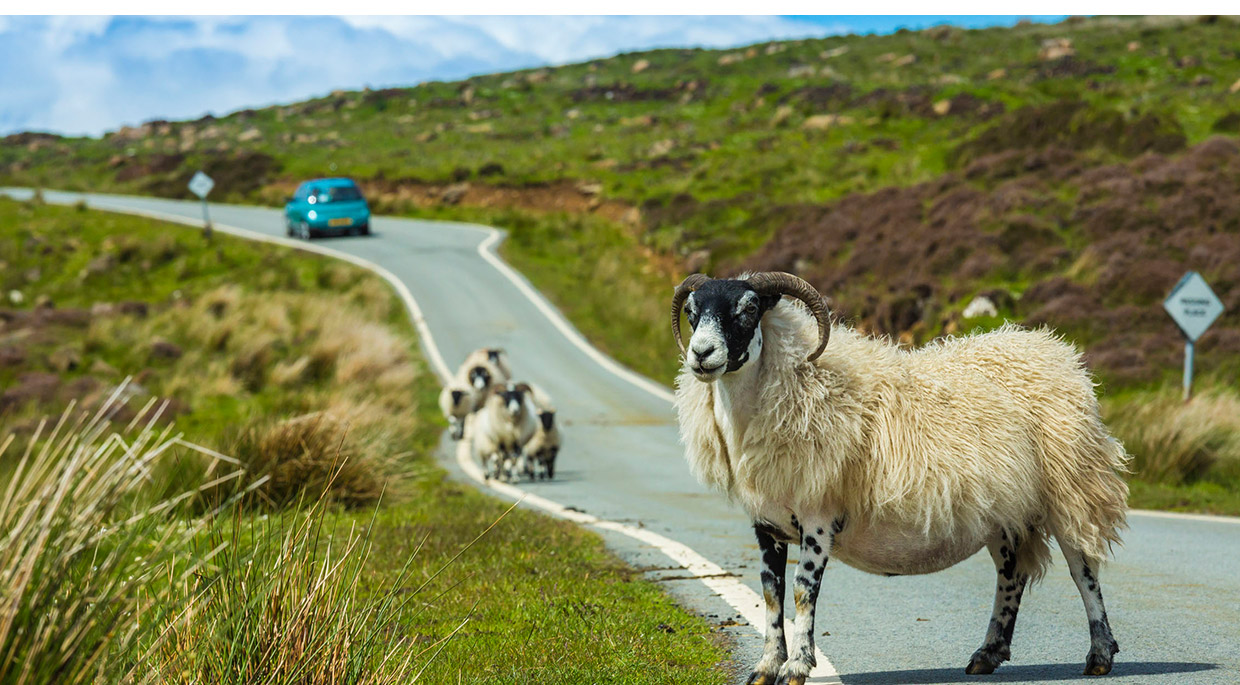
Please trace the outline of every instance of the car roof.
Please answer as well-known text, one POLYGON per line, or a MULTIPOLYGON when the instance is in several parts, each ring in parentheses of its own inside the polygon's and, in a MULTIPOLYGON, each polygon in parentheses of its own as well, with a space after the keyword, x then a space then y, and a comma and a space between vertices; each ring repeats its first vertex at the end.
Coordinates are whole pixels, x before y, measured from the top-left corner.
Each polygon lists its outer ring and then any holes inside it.
POLYGON ((311 184, 328 187, 339 186, 349 186, 356 185, 352 179, 341 177, 329 177, 327 178, 319 178, 306 181, 305 184, 311 184))

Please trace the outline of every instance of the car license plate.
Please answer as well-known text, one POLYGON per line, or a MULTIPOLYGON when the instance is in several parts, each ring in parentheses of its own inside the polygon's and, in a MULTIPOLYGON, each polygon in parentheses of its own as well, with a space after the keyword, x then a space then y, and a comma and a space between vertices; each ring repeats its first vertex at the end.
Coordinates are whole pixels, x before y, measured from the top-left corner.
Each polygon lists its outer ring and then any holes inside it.
POLYGON ((345 226, 351 226, 353 222, 352 218, 339 218, 329 219, 328 225, 332 227, 345 226))

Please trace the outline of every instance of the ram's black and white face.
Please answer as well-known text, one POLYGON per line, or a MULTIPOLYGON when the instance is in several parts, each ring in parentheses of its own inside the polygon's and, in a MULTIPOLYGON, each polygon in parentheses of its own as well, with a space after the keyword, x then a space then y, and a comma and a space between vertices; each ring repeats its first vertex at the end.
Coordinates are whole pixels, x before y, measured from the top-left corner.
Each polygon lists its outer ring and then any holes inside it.
POLYGON ((726 373, 735 372, 759 357, 762 345, 762 334, 759 324, 763 315, 778 303, 780 295, 761 296, 743 280, 711 280, 689 295, 685 305, 686 316, 693 329, 687 348, 685 363, 699 380, 711 382, 726 373))

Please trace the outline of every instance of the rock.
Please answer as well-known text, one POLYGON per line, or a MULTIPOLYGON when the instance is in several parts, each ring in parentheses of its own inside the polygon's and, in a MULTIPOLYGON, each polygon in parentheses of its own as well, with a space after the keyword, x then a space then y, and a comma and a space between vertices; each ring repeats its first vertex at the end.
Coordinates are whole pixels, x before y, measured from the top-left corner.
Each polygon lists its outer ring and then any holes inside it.
POLYGON ((653 157, 659 157, 667 155, 676 145, 675 141, 668 139, 663 139, 654 142, 648 150, 648 156, 653 157))
POLYGON ((456 183, 445 188, 440 195, 440 199, 444 204, 455 205, 460 203, 468 191, 470 187, 468 183, 456 183))
POLYGON ((650 127, 654 122, 654 118, 650 115, 645 114, 631 117, 623 117, 618 121, 622 126, 631 127, 650 127))
POLYGON ((15 305, 19 305, 23 303, 25 298, 22 292, 14 289, 9 291, 8 296, 9 302, 15 305))
POLYGON ((783 105, 778 107, 770 122, 772 127, 777 127, 782 125, 793 115, 795 110, 790 105, 783 105))
POLYGON ((1127 50, 1130 52, 1134 52, 1140 49, 1141 45, 1138 41, 1132 41, 1127 44, 1127 50))
POLYGON ((998 317, 998 311, 994 303, 988 298, 979 294, 965 308, 962 313, 962 317, 966 319, 971 319, 985 316, 994 317, 998 317))
POLYGON ((101 359, 96 358, 91 364, 89 368, 90 373, 97 375, 116 376, 119 372, 109 364, 101 359))
POLYGON ((826 130, 838 123, 838 116, 834 114, 821 114, 808 117, 802 124, 801 128, 805 130, 826 130))
POLYGON ((849 46, 840 46, 835 48, 823 51, 818 55, 822 59, 829 59, 847 54, 849 51, 849 46))
POLYGON ((150 343, 150 356, 152 359, 169 360, 174 360, 180 358, 183 354, 182 348, 173 343, 163 339, 157 338, 150 343))
POLYGON ((987 75, 988 80, 996 80, 1004 78, 1007 76, 1007 72, 1005 68, 998 68, 989 72, 987 75))
POLYGON ((744 56, 739 53, 729 53, 719 57, 716 63, 720 66, 725 66, 739 62, 743 60, 744 56))
POLYGON ((34 304, 34 308, 43 310, 54 309, 55 307, 54 303, 50 296, 46 294, 41 294, 36 297, 34 304))
POLYGON ((1039 59, 1045 61, 1052 61, 1067 57, 1075 56, 1075 51, 1071 40, 1067 38, 1053 38, 1044 40, 1038 54, 1039 59))
POLYGON ((437 136, 436 132, 432 131, 424 131, 415 136, 415 141, 419 143, 425 143, 434 140, 437 136))
POLYGON ((1236 80, 1229 88, 1229 92, 1234 94, 1240 92, 1240 79, 1236 80))
POLYGON ((583 182, 576 185, 576 190, 583 195, 588 196, 594 196, 599 195, 603 189, 602 183, 587 183, 583 182))
POLYGON ((565 115, 568 119, 573 120, 577 119, 581 113, 579 109, 574 109, 566 110, 565 115))
POLYGON ((634 63, 630 71, 635 74, 644 71, 650 67, 650 62, 645 59, 641 59, 634 63))
POLYGON ((493 132, 493 124, 489 123, 483 123, 464 126, 463 130, 469 133, 489 133, 493 132))
POLYGON ((93 276, 105 273, 113 268, 117 262, 116 256, 110 252, 91 259, 81 273, 83 277, 93 276))
POLYGON ((880 63, 889 63, 893 61, 897 58, 897 54, 890 52, 884 53, 877 57, 876 61, 880 63))
POLYGON ((115 304, 107 302, 96 302, 91 305, 90 313, 92 317, 104 317, 113 315, 117 313, 118 309, 115 304))
POLYGON ((788 78, 804 78, 816 76, 817 71, 815 67, 811 65, 798 64, 789 68, 787 75, 788 78))
POLYGON ((81 367, 82 363, 81 352, 74 348, 66 346, 56 349, 48 355, 47 361, 50 367, 57 371, 62 373, 75 370, 81 367))
POLYGON ((257 140, 261 138, 262 134, 260 130, 256 128, 249 128, 238 135, 238 141, 247 142, 257 140))
POLYGON ((1194 78, 1191 82, 1193 86, 1199 87, 1209 85, 1214 83, 1214 79, 1208 75, 1200 74, 1194 78))
POLYGON ((897 67, 903 67, 915 63, 917 60, 917 56, 913 54, 908 54, 899 58, 892 62, 892 66, 897 67))

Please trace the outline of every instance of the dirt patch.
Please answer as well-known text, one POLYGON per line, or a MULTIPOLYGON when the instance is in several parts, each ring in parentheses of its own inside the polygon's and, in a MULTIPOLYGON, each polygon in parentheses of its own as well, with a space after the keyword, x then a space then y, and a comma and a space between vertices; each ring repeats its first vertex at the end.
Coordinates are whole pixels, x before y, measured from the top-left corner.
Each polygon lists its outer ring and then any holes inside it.
MULTIPOLYGON (((230 153, 217 154, 207 159, 202 165, 202 170, 216 182, 212 194, 213 200, 224 200, 229 198, 247 197, 270 183, 282 168, 281 163, 271 156, 260 152, 243 150, 230 153)), ((198 169, 180 166, 174 174, 151 173, 144 176, 154 176, 144 184, 144 190, 158 196, 183 199, 193 198, 187 187, 189 180, 198 169)))
POLYGON ((632 102, 655 101, 669 101, 679 97, 679 92, 673 88, 660 88, 642 89, 628 83, 621 82, 607 85, 595 85, 577 89, 569 92, 568 96, 574 103, 591 102, 632 102))

